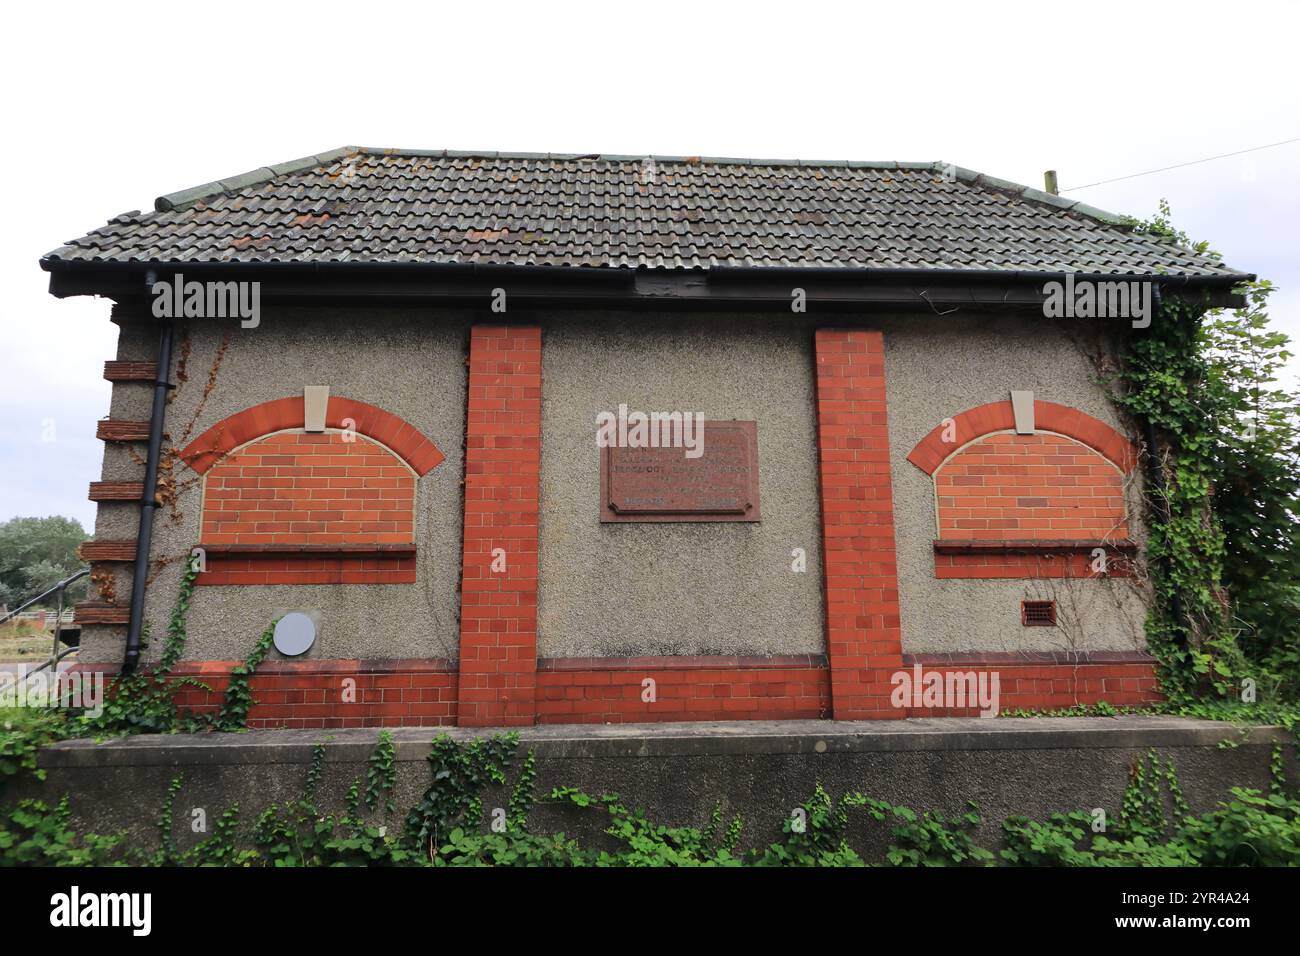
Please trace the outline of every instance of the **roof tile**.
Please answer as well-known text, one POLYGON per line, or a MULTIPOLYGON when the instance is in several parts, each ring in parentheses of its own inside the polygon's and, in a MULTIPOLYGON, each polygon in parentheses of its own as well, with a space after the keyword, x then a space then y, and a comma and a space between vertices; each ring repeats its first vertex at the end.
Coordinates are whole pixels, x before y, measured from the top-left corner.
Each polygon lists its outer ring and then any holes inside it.
POLYGON ((152 214, 119 218, 49 254, 48 259, 112 262, 407 262, 683 270, 721 267, 958 270, 1232 277, 1243 275, 1206 256, 1127 229, 1117 216, 1059 197, 944 163, 772 161, 678 157, 649 157, 385 150, 345 147, 160 197, 152 214))

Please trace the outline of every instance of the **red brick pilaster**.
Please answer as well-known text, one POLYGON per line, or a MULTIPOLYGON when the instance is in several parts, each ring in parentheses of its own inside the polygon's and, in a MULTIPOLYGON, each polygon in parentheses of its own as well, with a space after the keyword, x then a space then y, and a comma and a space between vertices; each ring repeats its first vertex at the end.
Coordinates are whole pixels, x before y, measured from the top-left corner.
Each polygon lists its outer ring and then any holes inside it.
POLYGON ((815 334, 819 455, 826 596, 827 648, 831 672, 832 715, 836 719, 902 718, 906 713, 890 706, 890 675, 902 666, 902 656, 882 333, 875 331, 818 329, 815 334))
POLYGON ((535 718, 541 379, 541 333, 538 327, 475 326, 471 329, 465 472, 465 495, 458 724, 465 726, 531 725, 535 718))

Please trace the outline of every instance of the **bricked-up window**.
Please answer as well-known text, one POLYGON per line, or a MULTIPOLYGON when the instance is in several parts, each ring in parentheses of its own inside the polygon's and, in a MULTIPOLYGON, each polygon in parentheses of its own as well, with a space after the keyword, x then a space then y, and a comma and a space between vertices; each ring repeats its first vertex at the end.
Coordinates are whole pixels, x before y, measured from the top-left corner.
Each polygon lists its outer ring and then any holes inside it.
POLYGON ((945 462, 935 473, 940 538, 970 540, 1082 540, 1127 538, 1123 478, 1118 468, 1089 447, 1064 436, 1045 433, 1026 435, 997 433, 971 443, 945 462))
POLYGON ((1086 577, 1097 574, 1095 547, 1106 551, 1105 573, 1124 575, 1131 573, 1123 475, 1117 466, 1094 449, 1064 435, 1047 432, 1024 435, 998 431, 971 442, 941 464, 934 473, 937 508, 936 575, 941 578, 993 578, 1086 577))
POLYGON ((380 443, 359 434, 334 431, 317 434, 292 429, 255 440, 211 467, 205 479, 201 543, 207 552, 208 569, 198 580, 206 584, 348 583, 410 583, 414 581, 414 516, 416 475, 408 464, 380 443))

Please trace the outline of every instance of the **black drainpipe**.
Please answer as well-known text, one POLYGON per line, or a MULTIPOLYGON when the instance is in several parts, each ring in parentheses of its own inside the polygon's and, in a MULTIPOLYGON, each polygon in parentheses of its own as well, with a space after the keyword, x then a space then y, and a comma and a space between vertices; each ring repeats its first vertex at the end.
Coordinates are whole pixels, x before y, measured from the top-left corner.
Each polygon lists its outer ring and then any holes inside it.
MULTIPOLYGON (((122 673, 132 673, 137 667, 141 652, 145 587, 149 569, 153 521, 158 505, 156 500, 157 480, 167 397, 170 386, 168 382, 174 330, 172 320, 166 320, 160 327, 145 476, 143 486, 128 629, 122 673)), ((149 271, 145 278, 146 286, 150 291, 156 280, 155 272, 149 271)))

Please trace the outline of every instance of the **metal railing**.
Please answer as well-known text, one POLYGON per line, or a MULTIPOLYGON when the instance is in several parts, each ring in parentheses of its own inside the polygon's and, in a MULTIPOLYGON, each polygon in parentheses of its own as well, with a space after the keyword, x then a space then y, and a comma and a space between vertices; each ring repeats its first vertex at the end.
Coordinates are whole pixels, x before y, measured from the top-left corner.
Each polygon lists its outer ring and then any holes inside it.
MULTIPOLYGON (((26 623, 37 623, 40 630, 48 630, 52 628, 55 615, 53 610, 42 609, 18 611, 9 621, 17 626, 26 623)), ((72 608, 65 608, 62 615, 64 622, 69 623, 74 621, 74 612, 72 608)))
POLYGON ((77 649, 69 646, 65 651, 59 651, 64 614, 64 599, 66 590, 69 585, 90 573, 89 569, 83 569, 59 582, 40 594, 28 600, 0 618, 0 625, 7 623, 27 608, 46 599, 53 594, 57 594, 57 609, 53 634, 53 641, 50 658, 33 669, 32 674, 47 667, 56 666, 61 659, 77 649))

